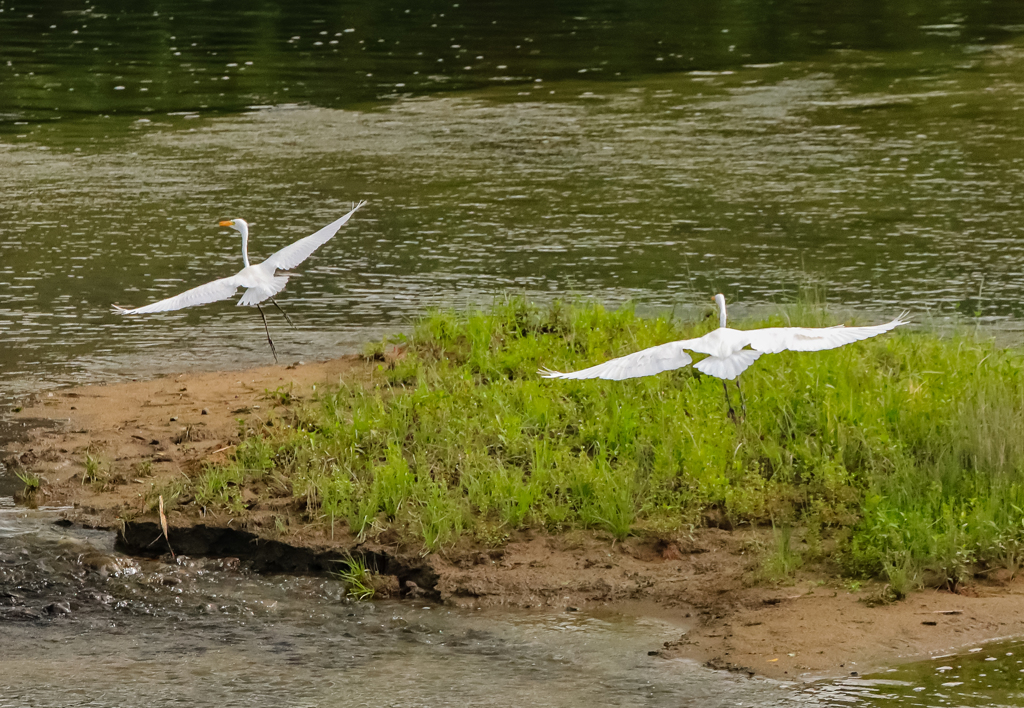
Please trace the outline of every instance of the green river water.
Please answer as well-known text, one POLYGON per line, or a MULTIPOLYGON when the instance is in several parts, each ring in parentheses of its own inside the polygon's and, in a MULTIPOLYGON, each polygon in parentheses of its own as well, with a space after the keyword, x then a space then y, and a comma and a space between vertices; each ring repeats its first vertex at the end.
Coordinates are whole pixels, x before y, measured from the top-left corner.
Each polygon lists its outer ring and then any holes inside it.
POLYGON ((966 316, 1009 330, 1021 327, 1024 247, 1017 233, 1023 159, 1024 6, 1016 2, 858 3, 838 8, 827 2, 546 2, 482 6, 454 3, 191 3, 0 2, 0 385, 8 397, 46 386, 200 368, 238 367, 271 362, 257 312, 228 303, 128 321, 110 313, 109 304, 140 305, 235 271, 241 266, 238 239, 215 222, 241 216, 252 224, 251 250, 258 258, 334 219, 360 197, 370 201, 338 237, 303 265, 280 299, 298 326, 291 331, 276 312, 270 317, 283 360, 311 359, 359 349, 366 340, 404 327, 428 306, 485 303, 506 291, 535 297, 582 296, 685 314, 723 291, 738 313, 788 299, 808 285, 867 321, 909 308, 920 323, 966 316))
MULTIPOLYGON (((369 202, 334 240, 307 261, 279 299, 298 328, 269 313, 283 362, 358 351, 365 341, 404 328, 429 306, 483 304, 508 291, 540 299, 579 296, 692 315, 723 291, 739 315, 765 309, 810 287, 862 322, 908 309, 927 326, 969 321, 1015 333, 1024 319, 1024 241, 1018 236, 1024 167, 1024 2, 964 0, 833 3, 822 0, 735 0, 606 2, 162 2, 0 0, 0 404, 42 388, 198 369, 236 368, 273 362, 256 312, 227 303, 128 321, 110 313, 110 304, 141 305, 240 269, 239 241, 215 223, 240 216, 252 224, 251 252, 259 258, 335 219, 360 198, 369 202)), ((0 706, 40 705, 634 705, 638 706, 913 705, 1020 706, 1023 648, 1012 642, 849 681, 798 686, 748 680, 646 655, 682 629, 623 617, 479 616, 402 605, 348 606, 327 580, 260 578, 209 567, 140 566, 111 580, 85 573, 68 543, 112 552, 108 535, 65 538, 49 521, 10 507, 13 482, 0 471, 0 587, 29 609, 73 597, 72 615, 0 621, 0 706)))

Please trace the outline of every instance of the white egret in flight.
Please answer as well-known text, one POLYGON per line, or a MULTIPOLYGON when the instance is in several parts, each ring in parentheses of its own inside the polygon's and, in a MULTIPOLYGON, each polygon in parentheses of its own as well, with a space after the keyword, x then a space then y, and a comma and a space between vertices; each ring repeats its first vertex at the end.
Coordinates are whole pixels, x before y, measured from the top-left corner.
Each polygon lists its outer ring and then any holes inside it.
POLYGON ((235 275, 213 281, 186 291, 178 295, 141 307, 130 309, 113 304, 113 312, 124 315, 136 315, 176 310, 231 298, 239 287, 246 289, 237 305, 254 306, 259 310, 264 323, 268 341, 276 362, 276 349, 270 334, 265 315, 259 303, 269 299, 280 309, 273 297, 286 286, 290 274, 277 275, 276 271, 294 268, 309 257, 314 251, 332 238, 337 232, 366 201, 360 201, 350 212, 311 235, 301 239, 279 250, 260 263, 251 266, 247 250, 248 234, 248 223, 242 219, 220 221, 219 225, 237 230, 241 235, 244 268, 235 275))
MULTIPOLYGON (((547 378, 620 380, 651 375, 689 365, 693 360, 686 350, 708 355, 694 365, 699 371, 723 380, 727 402, 730 398, 725 381, 735 379, 763 354, 785 351, 817 351, 831 349, 882 334, 908 322, 905 312, 888 323, 873 326, 849 327, 842 325, 824 328, 778 327, 742 331, 727 327, 725 295, 717 294, 714 299, 719 309, 719 328, 699 338, 676 341, 652 347, 578 371, 565 373, 544 369, 539 370, 540 375, 547 378)), ((730 401, 729 413, 735 417, 730 401)))

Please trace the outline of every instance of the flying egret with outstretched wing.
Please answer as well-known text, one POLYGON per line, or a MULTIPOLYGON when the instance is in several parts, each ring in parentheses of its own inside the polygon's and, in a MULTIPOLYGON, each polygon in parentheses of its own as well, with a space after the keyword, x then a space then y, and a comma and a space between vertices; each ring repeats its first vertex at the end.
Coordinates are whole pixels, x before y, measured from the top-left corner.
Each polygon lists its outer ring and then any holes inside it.
POLYGON ((908 322, 905 312, 888 323, 873 326, 849 327, 842 325, 822 328, 785 327, 738 330, 727 327, 725 295, 717 294, 715 300, 719 310, 719 328, 699 338, 671 342, 646 349, 574 372, 563 372, 541 369, 540 375, 547 378, 621 380, 651 375, 689 365, 693 360, 688 351, 708 355, 693 365, 702 372, 725 381, 735 379, 763 354, 786 351, 817 351, 831 349, 882 334, 908 322))
POLYGON ((288 282, 289 274, 276 275, 277 271, 291 269, 303 262, 317 249, 333 237, 338 231, 366 201, 361 201, 348 213, 309 236, 299 240, 279 250, 260 263, 250 265, 247 248, 248 238, 248 224, 244 219, 222 220, 219 225, 237 230, 242 236, 242 255, 244 266, 237 274, 201 285, 169 298, 139 308, 127 308, 114 304, 113 311, 123 315, 137 315, 177 310, 231 298, 239 288, 246 288, 237 306, 255 306, 260 312, 271 349, 276 362, 278 356, 260 303, 269 299, 280 309, 273 297, 282 290, 288 282))

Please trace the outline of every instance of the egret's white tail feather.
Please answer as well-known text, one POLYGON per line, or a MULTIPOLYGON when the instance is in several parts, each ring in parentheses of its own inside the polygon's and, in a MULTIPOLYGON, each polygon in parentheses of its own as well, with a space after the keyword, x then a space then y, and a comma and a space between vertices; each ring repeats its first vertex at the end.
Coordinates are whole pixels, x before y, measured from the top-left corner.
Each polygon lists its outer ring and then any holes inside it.
POLYGON ((698 362, 693 366, 704 373, 725 380, 733 380, 760 357, 762 352, 751 350, 739 350, 727 357, 720 357, 710 356, 698 362))
POLYGON ((273 277, 272 281, 247 289, 237 304, 240 306, 254 306, 272 297, 283 290, 289 280, 287 275, 273 277))

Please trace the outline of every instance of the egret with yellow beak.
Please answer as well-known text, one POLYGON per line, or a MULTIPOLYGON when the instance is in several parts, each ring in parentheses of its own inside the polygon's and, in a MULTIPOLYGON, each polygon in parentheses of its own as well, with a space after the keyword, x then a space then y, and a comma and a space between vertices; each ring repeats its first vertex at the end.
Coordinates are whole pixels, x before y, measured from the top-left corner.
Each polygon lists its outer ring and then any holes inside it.
POLYGON ((272 353, 277 362, 276 348, 270 335, 265 315, 259 304, 268 299, 280 309, 273 297, 286 286, 290 274, 285 273, 278 275, 276 271, 284 271, 295 267, 308 258, 313 252, 332 238, 338 231, 365 202, 361 201, 347 214, 316 232, 279 250, 260 263, 251 266, 248 255, 248 224, 244 219, 221 220, 218 225, 235 229, 241 234, 243 267, 237 274, 201 285, 169 298, 144 306, 132 309, 113 304, 113 312, 124 315, 137 315, 177 310, 231 298, 240 287, 246 289, 237 306, 255 306, 260 312, 272 353))

